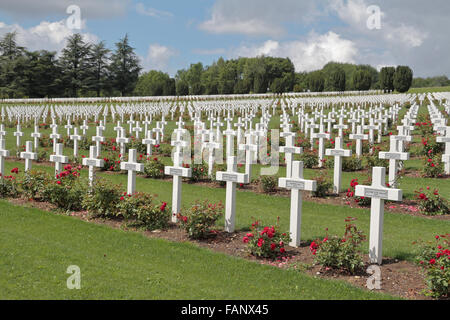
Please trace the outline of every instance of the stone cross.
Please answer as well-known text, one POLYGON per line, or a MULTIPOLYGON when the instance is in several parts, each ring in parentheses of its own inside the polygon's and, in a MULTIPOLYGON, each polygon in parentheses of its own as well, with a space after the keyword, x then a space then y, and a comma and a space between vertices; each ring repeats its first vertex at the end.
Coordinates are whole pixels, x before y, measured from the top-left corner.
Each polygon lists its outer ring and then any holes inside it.
POLYGON ((0 124, 0 139, 4 139, 5 135, 6 137, 7 132, 5 130, 4 124, 0 124))
POLYGON ((136 125, 133 129, 133 130, 135 133, 136 140, 137 139, 139 139, 140 132, 144 131, 143 130, 140 126, 140 125, 139 121, 136 121, 136 125))
POLYGON ((66 128, 67 132, 67 136, 70 136, 71 130, 73 128, 73 124, 72 126, 69 119, 68 118, 67 123, 64 127, 66 128))
POLYGON ((86 134, 86 130, 90 129, 89 128, 89 126, 87 124, 87 120, 85 120, 87 119, 83 120, 83 125, 80 126, 81 131, 82 129, 83 135, 84 137, 86 134))
POLYGON ((382 167, 373 167, 373 174, 372 185, 370 186, 357 185, 355 191, 355 196, 371 198, 370 232, 369 245, 369 254, 370 262, 381 265, 382 261, 382 245, 383 231, 384 209, 384 200, 398 201, 402 201, 402 189, 393 189, 385 187, 385 180, 386 168, 382 167))
POLYGON ((319 163, 319 167, 321 167, 323 166, 323 162, 325 151, 325 146, 324 139, 328 139, 327 140, 331 139, 331 134, 327 133, 324 132, 324 125, 320 125, 320 129, 319 133, 313 133, 313 135, 312 137, 316 139, 319 139, 319 146, 318 151, 319 163))
POLYGON ((442 157, 442 162, 444 162, 445 166, 445 172, 448 176, 450 173, 450 126, 446 126, 446 134, 445 136, 437 137, 436 140, 439 143, 445 143, 445 149, 444 153, 442 157))
POLYGON ((82 136, 78 134, 78 129, 76 126, 74 129, 74 134, 72 135, 70 135, 70 139, 73 140, 74 148, 73 154, 75 158, 78 158, 78 142, 82 140, 83 138, 82 136))
POLYGON ((177 215, 181 210, 181 203, 182 181, 182 177, 192 177, 192 169, 188 168, 184 168, 181 166, 182 152, 175 152, 174 157, 174 166, 165 166, 164 170, 166 175, 170 175, 173 176, 173 181, 172 204, 172 222, 177 223, 177 215))
POLYGON ((252 144, 251 141, 251 137, 250 135, 246 135, 246 144, 240 144, 239 146, 239 150, 245 150, 245 173, 248 174, 250 180, 251 182, 252 172, 252 165, 253 161, 252 152, 256 152, 258 151, 257 146, 256 144, 252 144))
POLYGON ((5 149, 5 145, 6 141, 4 138, 0 138, 0 179, 1 181, 4 177, 5 172, 4 170, 4 166, 5 162, 4 158, 10 156, 10 154, 9 150, 5 149))
POLYGON ((55 154, 56 150, 56 146, 59 138, 60 140, 61 136, 57 131, 57 125, 55 125, 52 129, 52 133, 49 137, 53 140, 53 151, 55 154))
POLYGON ((242 183, 249 184, 249 178, 248 174, 237 173, 237 158, 234 156, 227 158, 227 172, 222 172, 220 171, 216 173, 216 179, 219 181, 226 181, 226 196, 225 219, 225 231, 232 234, 235 230, 235 224, 236 202, 236 183, 242 183))
POLYGON ((160 136, 161 138, 163 133, 163 128, 160 127, 160 123, 159 120, 156 124, 156 127, 151 130, 156 133, 156 139, 159 143, 161 140, 160 136))
POLYGON ((57 145, 56 143, 55 150, 56 154, 52 155, 50 155, 50 162, 54 162, 55 164, 55 176, 59 174, 62 170, 63 167, 61 166, 65 163, 68 163, 68 157, 63 155, 63 144, 59 143, 57 145))
POLYGON ((120 144, 120 159, 121 161, 124 159, 126 143, 127 145, 129 142, 129 138, 126 137, 125 129, 123 127, 121 130, 121 135, 117 140, 116 138, 116 142, 120 144))
POLYGON ((226 135, 226 142, 227 146, 226 151, 226 155, 227 159, 232 156, 234 155, 234 139, 233 137, 237 135, 237 131, 232 129, 227 117, 227 130, 224 131, 224 135, 226 135))
POLYGON ((94 168, 97 167, 103 167, 104 163, 104 159, 97 159, 96 153, 97 155, 96 147, 94 146, 90 146, 89 158, 83 158, 82 163, 84 166, 88 166, 89 168, 89 178, 88 176, 89 181, 89 185, 92 189, 95 179, 95 173, 94 168))
POLYGON ((334 156, 334 193, 339 194, 341 186, 342 174, 342 157, 349 157, 352 155, 352 151, 350 150, 343 149, 343 145, 342 140, 340 137, 336 137, 335 140, 335 148, 333 149, 326 149, 326 155, 329 156, 334 156))
POLYGON ((301 154, 304 150, 300 147, 296 147, 295 144, 295 133, 291 132, 282 132, 280 135, 285 138, 285 146, 281 146, 280 149, 280 153, 285 153, 286 171, 286 177, 290 178, 292 175, 292 168, 293 158, 294 154, 301 154))
POLYGON ((233 125, 236 127, 237 127, 237 145, 238 145, 242 144, 243 140, 243 128, 245 125, 242 121, 241 117, 239 117, 238 120, 238 122, 233 125))
POLYGON ((352 140, 356 140, 356 154, 358 158, 360 158, 362 154, 362 141, 364 140, 368 140, 369 136, 367 134, 363 134, 362 131, 362 127, 359 125, 358 124, 356 131, 357 129, 357 133, 355 134, 350 134, 349 137, 352 140))
POLYGON ((379 152, 379 159, 389 159, 389 185, 394 188, 395 188, 397 184, 396 179, 398 169, 398 165, 397 161, 409 160, 409 153, 405 152, 400 152, 397 149, 397 145, 394 136, 390 136, 390 152, 379 152))
POLYGON ((120 136, 122 128, 123 129, 121 125, 121 121, 117 121, 117 126, 112 129, 115 131, 116 131, 116 138, 117 140, 120 136))
POLYGON ((220 148, 221 147, 220 143, 214 142, 214 134, 212 130, 210 128, 209 142, 202 143, 202 147, 208 149, 208 175, 211 176, 214 164, 214 152, 215 150, 220 148))
POLYGON ((15 130, 14 135, 16 138, 16 145, 18 151, 21 145, 21 138, 24 134, 21 130, 21 126, 18 122, 16 132, 15 130))
POLYGON ((339 116, 339 124, 333 126, 334 129, 338 129, 338 136, 341 138, 343 138, 343 129, 347 129, 348 127, 348 125, 345 125, 343 122, 343 115, 339 116))
POLYGON ((152 138, 152 132, 153 131, 150 130, 146 131, 146 139, 145 137, 142 141, 142 144, 145 144, 147 147, 147 154, 148 156, 152 155, 152 146, 158 144, 158 142, 157 140, 152 138))
POLYGON ((39 131, 39 127, 40 126, 36 125, 34 127, 34 131, 35 132, 31 133, 31 137, 34 138, 34 147, 35 151, 37 151, 39 146, 39 138, 41 138, 41 133, 39 131))
POLYGON ((290 220, 290 232, 292 239, 289 245, 293 247, 299 247, 301 238, 301 227, 302 205, 302 197, 301 190, 315 191, 317 187, 316 181, 303 179, 303 161, 293 161, 293 171, 291 177, 283 178, 279 178, 279 187, 289 189, 291 190, 290 220))
POLYGON ((137 150, 135 149, 130 149, 129 151, 129 155, 128 162, 121 162, 120 165, 121 170, 127 170, 128 172, 128 176, 127 193, 130 195, 134 194, 136 187, 136 171, 142 172, 144 169, 144 165, 139 163, 137 163, 137 150))
POLYGON ((37 153, 32 151, 33 147, 33 142, 31 141, 27 141, 26 144, 26 151, 20 153, 20 157, 21 159, 25 159, 25 172, 28 172, 32 167, 32 160, 36 160, 38 159, 38 155, 37 153))
POLYGON ((133 119, 133 114, 131 114, 130 118, 131 119, 127 121, 127 124, 129 124, 129 134, 132 135, 133 125, 136 122, 133 119))
POLYGON ((102 128, 99 126, 97 126, 96 129, 96 136, 93 136, 92 139, 96 144, 97 157, 99 157, 101 153, 101 142, 104 142, 105 140, 105 139, 102 135, 102 128))
POLYGON ((369 142, 372 146, 374 143, 374 129, 375 131, 378 127, 378 126, 374 124, 374 122, 373 118, 370 118, 369 123, 369 125, 364 125, 363 128, 365 130, 369 130, 369 142))

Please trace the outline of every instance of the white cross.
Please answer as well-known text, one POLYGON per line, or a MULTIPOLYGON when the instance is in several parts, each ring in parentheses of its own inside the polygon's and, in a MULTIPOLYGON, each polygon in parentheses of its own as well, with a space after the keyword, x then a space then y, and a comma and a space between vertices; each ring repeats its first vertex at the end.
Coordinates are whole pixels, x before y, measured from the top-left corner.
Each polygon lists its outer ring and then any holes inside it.
POLYGON ((125 129, 123 127, 121 130, 121 135, 117 140, 116 138, 116 142, 120 144, 120 159, 121 161, 124 159, 125 151, 126 151, 125 148, 126 144, 130 143, 129 142, 129 138, 126 137, 125 129))
POLYGON ((232 234, 235 230, 235 224, 236 202, 236 183, 249 183, 249 178, 248 174, 237 173, 237 158, 234 156, 227 158, 227 172, 222 172, 220 171, 216 173, 216 179, 219 181, 226 181, 226 198, 225 221, 225 231, 232 234))
POLYGON ((117 121, 117 126, 112 129, 115 131, 116 131, 116 138, 117 140, 120 136, 122 128, 121 123, 120 121, 117 121))
POLYGON ((318 157, 319 159, 319 167, 321 167, 323 166, 323 162, 325 151, 325 146, 324 139, 330 140, 329 139, 331 138, 331 134, 329 133, 325 133, 324 130, 324 125, 320 125, 320 129, 319 133, 313 133, 312 138, 315 139, 319 139, 318 157))
POLYGON ((382 261, 382 245, 383 231, 384 209, 384 200, 398 201, 402 201, 402 189, 393 189, 385 187, 385 180, 386 168, 382 167, 374 167, 372 177, 372 186, 367 186, 357 185, 355 191, 355 195, 361 197, 366 197, 371 198, 370 234, 369 245, 369 254, 370 262, 381 265, 382 261))
POLYGON ((39 127, 40 126, 36 125, 34 127, 34 131, 35 132, 31 133, 31 137, 34 138, 34 147, 35 151, 37 151, 39 144, 39 138, 41 138, 41 133, 39 131, 39 127))
POLYGON ((14 136, 16 136, 16 144, 18 151, 21 145, 21 137, 24 135, 22 131, 21 130, 20 122, 19 124, 18 122, 16 132, 14 132, 14 136))
POLYGON ((160 123, 159 120, 156 124, 156 127, 151 130, 156 133, 156 140, 161 141, 160 135, 162 137, 163 132, 163 128, 160 128, 160 123))
POLYGON ((128 176, 127 193, 130 195, 134 194, 136 186, 136 171, 142 172, 144 169, 144 165, 139 163, 137 163, 137 150, 135 149, 130 149, 129 151, 129 155, 128 162, 121 162, 120 165, 121 170, 127 170, 128 172, 128 176))
POLYGON ((226 156, 227 158, 233 156, 234 152, 234 136, 238 135, 236 130, 232 130, 231 125, 227 117, 227 130, 223 131, 226 136, 226 142, 227 146, 226 151, 226 156))
POLYGON ((242 129, 245 125, 246 124, 242 123, 242 120, 240 116, 238 119, 238 122, 233 125, 236 127, 237 127, 237 143, 239 146, 242 142, 243 138, 243 131, 242 129))
POLYGON ((131 114, 130 118, 131 119, 127 121, 127 124, 129 124, 129 134, 132 135, 132 131, 133 125, 135 122, 133 119, 133 114, 131 114))
POLYGON ((101 153, 101 142, 104 142, 105 140, 105 139, 102 135, 102 128, 99 126, 97 126, 96 129, 96 136, 93 136, 92 139, 96 144, 97 157, 99 157, 101 153))
POLYGON ((335 148, 333 149, 326 149, 326 155, 329 156, 334 156, 334 193, 339 194, 341 186, 342 170, 342 157, 350 157, 353 151, 349 150, 343 149, 343 145, 342 140, 340 137, 336 137, 335 140, 335 148))
POLYGON ((72 126, 69 119, 67 121, 67 125, 66 123, 65 127, 67 130, 67 136, 70 136, 71 129, 73 128, 73 124, 72 126))
POLYGON ((245 173, 248 174, 250 180, 251 182, 252 172, 252 164, 253 160, 252 156, 252 152, 256 152, 258 151, 257 146, 256 144, 252 144, 251 141, 251 137, 250 135, 246 135, 246 144, 240 144, 239 146, 239 150, 245 150, 245 173))
POLYGON ((4 138, 0 138, 0 180, 4 178, 4 166, 5 162, 4 158, 10 156, 10 154, 9 150, 6 150, 5 147, 6 140, 4 138))
POLYGON ((83 137, 82 136, 78 134, 78 129, 76 126, 74 129, 74 134, 72 135, 70 135, 70 139, 73 140, 74 145, 73 154, 75 158, 78 158, 78 141, 81 141, 83 137))
POLYGON ((293 161, 293 171, 291 177, 283 178, 279 178, 279 187, 289 189, 291 190, 290 220, 290 232, 292 239, 289 245, 293 247, 297 247, 300 245, 301 235, 301 227, 302 205, 302 195, 300 190, 315 191, 317 187, 316 181, 303 179, 303 161, 293 161))
POLYGON ((164 170, 166 175, 170 175, 173 176, 173 182, 172 205, 172 222, 177 223, 177 214, 180 213, 181 207, 182 177, 192 177, 192 169, 186 168, 181 167, 182 152, 175 152, 174 157, 174 166, 165 166, 164 170))
POLYGON ((87 135, 86 134, 86 130, 88 130, 89 128, 89 126, 87 124, 87 120, 83 120, 83 124, 84 125, 80 126, 80 130, 81 128, 83 132, 83 136, 87 135))
POLYGON ((2 139, 6 136, 7 132, 5 130, 4 124, 0 124, 0 139, 2 139))
POLYGON ((147 137, 142 140, 142 144, 145 144, 147 147, 147 154, 148 156, 152 155, 152 146, 158 144, 158 142, 157 140, 152 138, 152 131, 150 130, 148 130, 146 136, 147 137))
POLYGON ((139 135, 141 131, 142 133, 143 129, 139 126, 139 121, 136 121, 136 125, 133 129, 133 130, 135 133, 136 140, 137 139, 139 139, 139 135))
POLYGON ((293 158, 294 154, 301 154, 304 150, 300 147, 296 147, 295 144, 295 133, 289 132, 282 132, 280 135, 285 138, 285 146, 281 146, 280 149, 280 153, 285 153, 286 171, 286 177, 289 177, 288 178, 292 176, 292 168, 293 158))
POLYGON ((97 155, 96 147, 94 146, 90 146, 90 149, 89 158, 83 158, 82 163, 84 166, 88 166, 89 168, 89 185, 92 189, 95 179, 95 173, 94 168, 97 167, 103 167, 104 163, 104 159, 97 159, 96 153, 97 155))
POLYGON ((369 136, 367 134, 363 134, 362 132, 362 128, 359 124, 357 127, 357 133, 355 134, 350 134, 349 137, 352 140, 356 140, 356 154, 358 158, 360 158, 362 154, 362 140, 368 140, 369 136))
POLYGON ((374 122, 373 118, 370 118, 369 123, 369 125, 364 125, 363 128, 365 130, 369 130, 369 142, 372 146, 374 143, 374 130, 378 129, 377 128, 377 127, 374 123, 374 122))
POLYGON ((445 136, 437 137, 436 140, 439 143, 445 143, 445 149, 444 153, 442 157, 442 162, 446 163, 445 164, 445 172, 446 174, 450 174, 450 126, 446 126, 446 134, 445 136))
POLYGON ((214 142, 214 133, 210 129, 209 142, 206 142, 202 143, 203 150, 204 149, 208 149, 208 175, 211 176, 214 164, 215 156, 214 154, 215 150, 221 148, 221 144, 216 142, 214 142))
POLYGON ((54 162, 55 164, 55 176, 59 174, 62 170, 62 164, 67 163, 68 163, 68 157, 63 155, 63 144, 59 143, 55 146, 56 151, 55 149, 56 154, 52 155, 50 155, 50 162, 54 162))
POLYGON ((37 153, 32 151, 33 147, 33 142, 31 141, 27 141, 26 144, 26 151, 20 153, 20 157, 21 159, 25 159, 25 172, 28 172, 32 167, 32 160, 36 160, 38 159, 38 155, 37 153))
POLYGON ((379 154, 379 158, 382 159, 389 159, 389 183, 391 187, 396 187, 396 179, 398 168, 397 160, 398 161, 410 160, 409 159, 409 153, 405 152, 400 152, 397 150, 397 146, 396 141, 394 136, 390 136, 390 151, 388 152, 380 152, 379 154))
POLYGON ((49 136, 52 140, 53 138, 53 152, 56 152, 56 147, 58 140, 61 136, 62 135, 58 134, 57 129, 58 126, 56 124, 52 129, 52 134, 49 136))
POLYGON ((348 125, 345 125, 343 122, 343 118, 344 118, 341 114, 339 117, 339 124, 333 126, 334 129, 338 129, 338 136, 341 138, 343 138, 343 129, 347 129, 348 127, 348 125))

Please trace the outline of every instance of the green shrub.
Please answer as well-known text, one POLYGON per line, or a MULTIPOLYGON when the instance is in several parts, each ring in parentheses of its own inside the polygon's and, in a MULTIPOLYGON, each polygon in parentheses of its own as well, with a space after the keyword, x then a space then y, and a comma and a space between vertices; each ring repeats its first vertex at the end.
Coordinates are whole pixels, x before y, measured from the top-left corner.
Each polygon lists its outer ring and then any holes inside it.
POLYGON ((434 216, 435 215, 443 215, 450 214, 450 209, 449 204, 447 199, 441 197, 437 189, 431 190, 430 186, 423 189, 422 187, 419 191, 415 191, 417 200, 419 201, 419 210, 426 215, 434 216))
POLYGON ((96 180, 92 190, 89 191, 85 197, 82 202, 82 207, 86 210, 88 210, 91 216, 96 217, 117 217, 118 213, 117 206, 121 196, 122 196, 121 187, 113 184, 103 179, 96 180))
POLYGON ((203 160, 201 164, 194 164, 190 166, 188 164, 184 164, 184 167, 193 169, 192 170, 192 176, 190 177, 190 181, 195 182, 196 182, 208 179, 208 167, 207 165, 203 160))
POLYGON ((289 233, 283 233, 279 231, 279 225, 269 227, 267 226, 261 226, 259 221, 255 221, 252 225, 251 232, 247 233, 243 238, 243 242, 247 243, 247 247, 251 255, 258 257, 274 259, 279 258, 286 255, 285 244, 287 244, 291 241, 289 233))
POLYGON ((314 197, 323 198, 327 196, 332 192, 334 184, 328 176, 327 171, 323 170, 324 171, 320 171, 318 175, 312 179, 316 181, 317 185, 316 191, 313 191, 312 194, 314 197))
POLYGON ((350 156, 352 157, 344 157, 342 163, 342 171, 347 172, 351 172, 358 171, 362 170, 363 166, 362 165, 362 160, 355 155, 350 156))
POLYGON ((167 204, 163 203, 159 205, 155 205, 155 200, 153 196, 142 192, 138 192, 130 196, 124 195, 120 197, 117 207, 119 215, 123 216, 125 220, 133 220, 134 224, 138 226, 141 226, 148 230, 165 229, 169 226, 170 210, 166 208, 167 204))
POLYGON ((363 269, 364 265, 360 252, 359 254, 361 243, 366 239, 362 232, 357 229, 356 225, 350 222, 357 219, 347 217, 346 222, 344 237, 333 236, 329 237, 328 235, 322 240, 316 240, 311 243, 310 250, 314 256, 315 263, 327 268, 329 268, 354 274, 363 269))
POLYGON ((434 243, 430 241, 426 242, 419 242, 419 248, 416 257, 416 262, 424 269, 426 276, 426 282, 428 290, 425 294, 436 298, 449 297, 450 295, 450 234, 444 235, 436 235, 434 243))
POLYGON ((444 167, 442 161, 441 163, 441 158, 442 156, 438 154, 433 157, 426 157, 424 160, 422 168, 422 176, 425 177, 432 178, 436 178, 442 176, 444 172, 444 167))
POLYGON ((16 177, 11 175, 12 176, 4 176, 0 181, 0 197, 5 198, 10 197, 14 198, 18 197, 20 192, 19 193, 18 183, 16 177))
MULTIPOLYGON (((172 153, 172 151, 173 147, 169 144, 161 144, 163 145, 159 145, 159 147, 157 149, 157 153, 162 156, 165 157, 171 157, 172 153)), ((156 149, 156 146, 155 147, 156 149)))
POLYGON ((165 175, 164 174, 164 164, 156 157, 149 157, 147 161, 145 162, 144 167, 144 172, 147 177, 157 179, 163 179, 165 175))
POLYGON ((304 165, 304 168, 313 168, 317 166, 318 166, 318 155, 316 151, 306 151, 301 154, 300 155, 300 160, 303 161, 304 165))
POLYGON ((23 177, 21 183, 21 187, 24 194, 26 198, 31 199, 38 201, 44 201, 45 197, 44 193, 47 185, 52 182, 52 177, 46 172, 41 170, 31 169, 23 177))
POLYGON ((185 230, 188 234, 190 238, 196 239, 200 239, 208 237, 215 234, 213 231, 213 227, 214 227, 217 220, 222 217, 223 213, 223 206, 221 203, 213 204, 206 201, 202 202, 196 202, 188 208, 189 209, 184 210, 184 214, 178 214, 177 216, 180 221, 181 228, 185 230))
POLYGON ((270 193, 275 192, 278 184, 278 177, 265 175, 266 176, 261 176, 259 180, 259 185, 263 192, 266 193, 270 193))
POLYGON ((444 152, 445 146, 445 144, 441 143, 437 143, 436 138, 434 135, 430 135, 423 137, 421 140, 422 145, 422 149, 421 154, 426 156, 430 158, 434 157, 444 152))

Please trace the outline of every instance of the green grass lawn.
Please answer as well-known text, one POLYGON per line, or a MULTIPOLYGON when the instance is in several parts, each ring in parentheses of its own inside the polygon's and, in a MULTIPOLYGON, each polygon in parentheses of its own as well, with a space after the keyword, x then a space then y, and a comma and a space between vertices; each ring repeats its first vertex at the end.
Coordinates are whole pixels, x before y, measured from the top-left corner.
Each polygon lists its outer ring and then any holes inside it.
POLYGON ((127 232, 96 224, 85 222, 72 217, 57 215, 35 209, 14 206, 2 200, 0 200, 0 250, 1 254, 0 275, 0 299, 235 299, 239 300, 248 299, 262 300, 269 299, 384 299, 392 297, 362 290, 340 281, 316 279, 295 271, 284 270, 212 252, 188 243, 173 243, 163 240, 149 239, 136 232, 127 232), (78 265, 81 271, 81 290, 69 290, 66 286, 67 279, 70 275, 65 272, 70 265, 78 265))
MULTIPOLYGON (((433 239, 436 234, 447 233, 450 228, 450 221, 435 220, 395 213, 385 212, 384 231, 383 256, 401 259, 413 260, 415 247, 411 242, 421 239, 433 239)), ((366 209, 323 204, 307 201, 303 201, 302 230, 302 240, 311 241, 319 237, 326 237, 325 228, 329 229, 329 234, 343 235, 345 223, 345 218, 349 216, 358 218, 358 226, 368 235, 369 230, 370 210, 366 209)), ((270 225, 276 223, 277 217, 280 217, 280 226, 284 231, 289 231, 289 220, 290 198, 278 196, 259 194, 251 192, 237 190, 236 225, 238 230, 247 230, 255 219, 259 219, 264 223, 270 225)), ((187 206, 197 200, 203 200, 207 199, 212 202, 225 201, 225 188, 212 188, 186 183, 182 183, 182 206, 187 206)), ((136 190, 158 195, 158 199, 171 204, 172 196, 172 182, 144 178, 138 176, 136 180, 136 190)), ((98 176, 105 178, 116 184, 121 184, 124 191, 126 191, 127 179, 127 174, 111 174, 99 173, 98 176)), ((23 163, 7 162, 5 167, 8 171, 17 165, 23 173, 23 163)), ((34 168, 39 168, 51 172, 55 169, 51 167, 34 165, 34 168)), ((81 175, 87 175, 87 170, 83 169, 81 175)), ((219 221, 219 225, 223 225, 223 221, 219 221)), ((368 250, 367 242, 364 249, 368 250)))

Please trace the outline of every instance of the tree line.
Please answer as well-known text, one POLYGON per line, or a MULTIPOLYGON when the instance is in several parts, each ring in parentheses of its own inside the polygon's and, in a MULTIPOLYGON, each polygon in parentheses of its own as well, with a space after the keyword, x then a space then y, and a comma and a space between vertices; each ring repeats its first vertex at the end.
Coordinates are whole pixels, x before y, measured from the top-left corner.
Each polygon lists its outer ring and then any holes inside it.
POLYGON ((127 34, 116 43, 113 51, 105 47, 104 41, 94 44, 85 42, 80 34, 68 36, 65 48, 59 54, 45 50, 31 51, 17 45, 16 32, 4 34, 0 42, 0 98, 19 98, 115 96, 166 96, 231 94, 301 92, 344 91, 362 91, 372 89, 403 92, 408 91, 413 81, 413 72, 409 67, 403 66, 382 68, 380 72, 368 65, 330 62, 320 70, 309 72, 295 72, 295 66, 289 58, 282 58, 262 56, 251 58, 242 57, 226 60, 221 57, 209 66, 204 66, 201 62, 192 64, 186 69, 179 70, 173 78, 166 73, 154 70, 143 72, 138 57, 131 46, 127 34))

